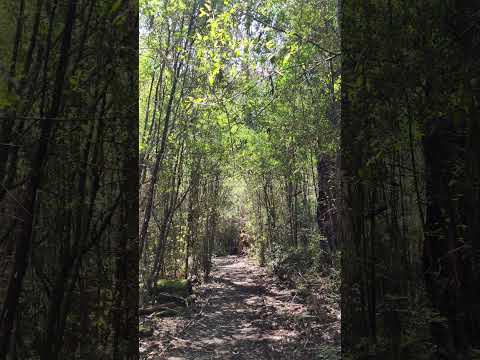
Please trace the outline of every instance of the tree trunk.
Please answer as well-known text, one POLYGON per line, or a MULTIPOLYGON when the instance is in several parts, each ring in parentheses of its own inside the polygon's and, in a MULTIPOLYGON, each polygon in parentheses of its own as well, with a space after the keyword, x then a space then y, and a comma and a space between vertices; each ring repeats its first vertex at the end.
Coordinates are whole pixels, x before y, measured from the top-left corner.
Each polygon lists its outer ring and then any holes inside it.
POLYGON ((69 1, 65 22, 65 26, 61 49, 52 98, 52 104, 46 118, 42 121, 40 138, 37 150, 32 162, 32 168, 28 176, 28 181, 25 188, 25 198, 23 207, 20 211, 20 216, 25 218, 23 225, 15 237, 16 242, 14 263, 11 272, 4 303, 1 310, 0 319, 0 354, 8 354, 13 325, 22 288, 23 280, 26 271, 28 260, 28 255, 30 250, 33 227, 33 216, 35 209, 37 192, 40 186, 42 175, 42 169, 48 153, 48 147, 53 125, 53 119, 59 114, 62 101, 65 80, 70 54, 71 40, 74 26, 76 11, 76 0, 69 1), (28 215, 23 214, 23 209, 28 215))

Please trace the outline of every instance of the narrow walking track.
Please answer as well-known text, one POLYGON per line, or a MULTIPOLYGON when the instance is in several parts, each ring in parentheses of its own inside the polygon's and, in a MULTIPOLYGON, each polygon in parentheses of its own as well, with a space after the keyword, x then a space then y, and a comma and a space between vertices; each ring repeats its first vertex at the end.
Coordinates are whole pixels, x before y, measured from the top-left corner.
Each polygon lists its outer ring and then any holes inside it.
POLYGON ((244 257, 229 256, 215 259, 212 279, 198 290, 201 300, 197 307, 197 311, 184 318, 159 319, 155 326, 156 330, 153 337, 141 342, 140 349, 143 359, 187 360, 220 359, 230 360, 251 359, 259 360, 268 359, 339 359, 339 314, 329 313, 314 316, 310 315, 306 306, 288 289, 268 275, 265 269, 255 265, 252 260, 244 257))

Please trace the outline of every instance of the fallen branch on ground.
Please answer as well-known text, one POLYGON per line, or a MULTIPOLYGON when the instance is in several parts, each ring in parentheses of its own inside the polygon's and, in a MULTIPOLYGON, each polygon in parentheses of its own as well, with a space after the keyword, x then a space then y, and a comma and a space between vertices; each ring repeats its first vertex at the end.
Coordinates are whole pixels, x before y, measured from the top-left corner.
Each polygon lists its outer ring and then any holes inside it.
POLYGON ((139 315, 146 315, 150 314, 154 312, 163 311, 161 310, 171 309, 176 307, 179 305, 176 303, 172 302, 170 303, 165 303, 148 307, 139 309, 138 312, 139 315))
POLYGON ((162 304, 165 302, 173 302, 179 305, 183 306, 187 306, 187 301, 185 298, 173 295, 166 293, 157 293, 159 294, 155 294, 155 298, 158 303, 162 304))

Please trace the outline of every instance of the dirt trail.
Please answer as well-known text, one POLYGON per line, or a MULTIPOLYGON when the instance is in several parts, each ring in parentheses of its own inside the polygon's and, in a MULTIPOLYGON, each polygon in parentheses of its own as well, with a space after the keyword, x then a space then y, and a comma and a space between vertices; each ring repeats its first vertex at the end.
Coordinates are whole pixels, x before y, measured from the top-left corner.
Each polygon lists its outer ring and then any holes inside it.
POLYGON ((157 319, 154 325, 156 329, 154 336, 141 342, 140 347, 142 359, 189 360, 220 359, 224 360, 303 359, 338 359, 339 321, 338 314, 329 313, 319 317, 310 315, 306 306, 298 301, 298 297, 268 275, 265 269, 255 265, 252 260, 244 257, 229 256, 215 259, 211 281, 198 290, 201 299, 196 311, 183 318, 157 319))

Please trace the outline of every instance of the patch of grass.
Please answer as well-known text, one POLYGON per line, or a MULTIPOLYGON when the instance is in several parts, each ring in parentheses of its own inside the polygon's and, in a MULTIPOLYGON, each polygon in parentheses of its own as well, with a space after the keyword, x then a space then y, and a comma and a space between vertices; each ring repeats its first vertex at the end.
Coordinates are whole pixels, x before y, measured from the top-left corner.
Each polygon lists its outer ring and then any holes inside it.
POLYGON ((161 279, 157 281, 157 286, 160 287, 179 288, 177 289, 183 288, 188 285, 188 280, 186 279, 176 279, 172 280, 168 279, 161 279))
POLYGON ((186 298, 191 294, 191 284, 189 280, 183 279, 178 279, 172 280, 166 279, 162 279, 157 282, 155 288, 156 288, 156 292, 161 293, 167 293, 178 296, 186 298))

